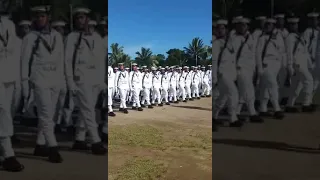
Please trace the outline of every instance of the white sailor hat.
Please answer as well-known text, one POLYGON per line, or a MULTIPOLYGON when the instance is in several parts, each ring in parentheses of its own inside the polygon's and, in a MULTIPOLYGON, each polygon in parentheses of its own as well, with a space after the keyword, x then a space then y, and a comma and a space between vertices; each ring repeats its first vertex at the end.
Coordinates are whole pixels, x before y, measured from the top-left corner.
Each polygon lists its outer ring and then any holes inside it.
POLYGON ((161 69, 160 67, 160 70, 164 70, 166 69, 162 67, 161 69))
POLYGON ((237 19, 239 20, 235 23, 239 23, 248 24, 250 23, 250 19, 246 18, 240 18, 242 19, 237 19))
POLYGON ((205 69, 205 66, 203 66, 200 68, 205 69))
POLYGON ((184 69, 188 68, 188 66, 183 66, 184 69))
POLYGON ((107 25, 107 24, 106 20, 103 20, 99 22, 99 25, 107 25))
POLYGON ((165 66, 165 68, 169 68, 169 66, 165 66))
POLYGON ((219 25, 228 25, 228 21, 224 19, 220 19, 218 20, 217 20, 216 24, 219 25))
POLYGON ((141 68, 137 67, 137 71, 138 70, 141 68))
POLYGON ((77 7, 79 8, 75 8, 73 11, 73 14, 81 13, 86 14, 88 14, 92 11, 90 9, 82 7, 77 7))
POLYGON ((132 63, 132 66, 137 66, 137 63, 132 63))
POLYGON ((94 20, 89 20, 88 25, 95 26, 97 25, 97 22, 94 20))
POLYGON ((20 21, 18 25, 20 26, 27 25, 31 26, 32 22, 28 20, 24 20, 20 21))
POLYGON ((300 19, 298 18, 288 18, 287 21, 289 23, 298 23, 300 19))
POLYGON ((51 7, 52 6, 46 5, 42 5, 44 6, 36 6, 31 8, 31 11, 34 12, 46 13, 50 11, 51 7))
POLYGON ((208 67, 212 67, 211 63, 210 65, 209 63, 208 67))
POLYGON ((147 66, 142 66, 142 68, 147 68, 147 66))
POLYGON ((273 17, 278 18, 284 18, 285 16, 286 15, 279 13, 281 14, 277 14, 273 17))
POLYGON ((119 67, 114 67, 115 70, 119 69, 117 68, 119 67))
POLYGON ((259 16, 255 17, 255 20, 266 20, 268 18, 265 16, 259 16))
POLYGON ((238 22, 238 20, 243 18, 243 16, 237 16, 233 18, 232 22, 233 24, 238 22))
POLYGON ((182 67, 177 67, 177 69, 182 70, 182 67))
POLYGON ((156 67, 151 67, 151 70, 155 71, 156 69, 156 67))
POLYGON ((311 18, 318 17, 319 17, 319 13, 313 12, 309 13, 308 12, 307 17, 311 18))
POLYGON ((125 69, 127 70, 131 69, 127 67, 125 69))
POLYGON ((53 27, 62 26, 63 27, 67 24, 63 21, 56 21, 52 22, 51 26, 53 27))
POLYGON ((276 20, 272 18, 269 18, 265 21, 268 23, 270 23, 275 24, 276 22, 276 20))
POLYGON ((124 65, 124 63, 118 63, 119 66, 124 65))

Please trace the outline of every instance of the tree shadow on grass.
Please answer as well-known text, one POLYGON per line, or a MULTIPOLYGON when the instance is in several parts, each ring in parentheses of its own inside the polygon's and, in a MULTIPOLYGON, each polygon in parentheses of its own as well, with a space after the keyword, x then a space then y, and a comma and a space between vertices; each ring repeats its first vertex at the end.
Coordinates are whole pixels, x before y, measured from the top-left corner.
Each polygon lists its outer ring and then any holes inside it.
POLYGON ((320 154, 320 149, 305 147, 287 144, 287 143, 278 142, 264 141, 245 140, 237 139, 214 139, 211 141, 215 144, 220 144, 236 146, 243 147, 255 148, 262 149, 268 149, 284 151, 300 153, 313 154, 320 154))

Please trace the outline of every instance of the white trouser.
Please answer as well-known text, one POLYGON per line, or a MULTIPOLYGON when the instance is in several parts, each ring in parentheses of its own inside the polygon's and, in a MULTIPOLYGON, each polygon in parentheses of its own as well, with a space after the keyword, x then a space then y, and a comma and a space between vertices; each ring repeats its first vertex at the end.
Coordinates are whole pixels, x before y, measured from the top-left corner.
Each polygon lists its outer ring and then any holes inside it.
POLYGON ((127 108, 126 103, 126 99, 128 94, 128 90, 127 89, 119 88, 118 91, 119 89, 120 101, 120 108, 125 108, 126 109, 127 108))
POLYGON ((234 79, 227 76, 222 76, 224 77, 219 78, 219 82, 217 86, 219 90, 220 94, 216 101, 213 101, 213 118, 217 119, 220 111, 224 108, 225 104, 227 103, 228 108, 228 112, 230 116, 229 120, 231 121, 229 122, 233 122, 238 120, 237 115, 237 109, 239 97, 237 88, 235 84, 234 79))
POLYGON ((60 88, 59 86, 55 87, 40 87, 36 85, 35 86, 33 91, 37 109, 39 122, 38 123, 38 129, 37 144, 40 145, 46 145, 46 143, 49 147, 53 147, 57 146, 57 143, 56 138, 54 132, 54 128, 55 124, 53 120, 55 112, 56 112, 56 106, 58 99, 60 88))
POLYGON ((58 99, 58 101, 56 106, 56 110, 54 118, 54 122, 57 124, 61 124, 61 122, 64 116, 64 106, 66 98, 67 92, 67 90, 65 86, 63 88, 62 86, 59 92, 58 99))
POLYGON ((238 71, 237 81, 239 93, 239 102, 237 112, 237 114, 240 114, 244 103, 247 105, 249 113, 251 116, 256 115, 256 112, 254 104, 255 100, 255 91, 253 83, 253 76, 254 72, 244 68, 238 71))
POLYGON ((168 89, 164 88, 163 88, 161 92, 161 102, 164 100, 167 104, 168 102, 168 89))
POLYGON ((157 102, 160 103, 161 103, 161 99, 160 88, 158 87, 153 87, 152 96, 152 104, 154 104, 156 99, 157 99, 157 102))
POLYGON ((184 86, 180 85, 179 84, 179 88, 178 86, 179 90, 178 97, 182 97, 183 102, 186 98, 186 94, 184 86))
POLYGON ((174 86, 172 85, 170 85, 169 90, 169 100, 172 101, 172 98, 175 103, 177 100, 177 92, 175 84, 174 86))
POLYGON ((112 98, 114 93, 114 88, 113 87, 109 87, 108 90, 108 112, 113 112, 112 106, 113 102, 112 98))
POLYGON ((268 66, 264 68, 262 76, 260 78, 260 98, 260 112, 267 112, 268 110, 267 106, 268 104, 269 99, 270 100, 274 109, 274 111, 281 111, 281 109, 279 103, 279 90, 277 78, 281 65, 279 64, 275 64, 273 65, 269 64, 268 66))
POLYGON ((197 83, 193 83, 192 86, 192 96, 193 98, 198 97, 200 97, 199 92, 199 84, 197 83))
POLYGON ((210 89, 211 91, 209 84, 207 83, 203 83, 202 88, 203 86, 203 95, 207 95, 206 96, 210 95, 210 89))
POLYGON ((139 97, 141 89, 139 88, 133 88, 131 92, 133 99, 133 107, 141 107, 140 102, 140 95, 139 97))
POLYGON ((191 92, 191 84, 189 83, 188 82, 186 86, 185 84, 185 90, 186 98, 191 98, 192 97, 191 92))
POLYGON ((12 118, 14 118, 15 114, 16 116, 17 111, 20 106, 22 95, 22 91, 21 87, 20 82, 16 82, 14 85, 13 97, 12 102, 12 108, 11 106, 12 112, 12 118))
POLYGON ((146 100, 147 105, 151 105, 150 100, 150 88, 144 88, 143 90, 143 94, 141 104, 144 104, 146 100))
POLYGON ((96 85, 91 86, 86 84, 77 84, 78 89, 79 89, 76 93, 76 98, 79 103, 79 108, 80 114, 78 122, 76 126, 76 140, 79 141, 85 141, 86 136, 86 132, 88 132, 89 138, 92 143, 96 143, 101 141, 101 140, 98 133, 98 124, 97 124, 95 108, 97 101, 98 96, 101 91, 100 86, 96 85))
POLYGON ((295 103, 297 98, 298 98, 302 89, 303 89, 304 94, 303 105, 306 106, 310 105, 312 103, 313 85, 313 78, 311 72, 306 68, 300 68, 298 69, 297 69, 295 78, 297 78, 294 84, 292 84, 291 89, 291 90, 288 101, 288 106, 294 106, 295 103))
POLYGON ((74 125, 72 119, 72 114, 75 107, 74 96, 72 94, 68 94, 70 95, 65 97, 68 98, 69 103, 68 106, 70 107, 65 107, 63 110, 64 117, 66 124, 66 126, 69 126, 74 125))

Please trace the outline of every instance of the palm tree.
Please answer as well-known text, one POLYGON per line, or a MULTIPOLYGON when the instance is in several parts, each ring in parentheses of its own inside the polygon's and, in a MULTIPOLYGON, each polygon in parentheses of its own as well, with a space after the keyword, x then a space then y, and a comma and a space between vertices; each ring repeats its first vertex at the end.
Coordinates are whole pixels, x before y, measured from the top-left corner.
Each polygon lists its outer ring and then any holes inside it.
POLYGON ((196 38, 194 38, 191 43, 189 43, 188 47, 184 47, 185 53, 187 54, 191 61, 195 61, 196 62, 192 64, 198 65, 198 60, 201 60, 204 54, 207 51, 205 47, 204 46, 203 40, 198 37, 196 38))
POLYGON ((111 53, 108 53, 109 57, 108 62, 109 60, 108 64, 113 65, 119 63, 131 64, 130 63, 130 59, 132 59, 126 54, 125 54, 123 50, 123 46, 121 46, 117 43, 112 43, 110 47, 111 51, 111 53))
POLYGON ((137 57, 135 59, 137 63, 137 64, 141 65, 145 65, 149 67, 152 66, 159 64, 157 63, 157 59, 151 55, 153 54, 151 50, 149 49, 151 48, 146 48, 142 47, 140 53, 138 50, 136 53, 137 57))

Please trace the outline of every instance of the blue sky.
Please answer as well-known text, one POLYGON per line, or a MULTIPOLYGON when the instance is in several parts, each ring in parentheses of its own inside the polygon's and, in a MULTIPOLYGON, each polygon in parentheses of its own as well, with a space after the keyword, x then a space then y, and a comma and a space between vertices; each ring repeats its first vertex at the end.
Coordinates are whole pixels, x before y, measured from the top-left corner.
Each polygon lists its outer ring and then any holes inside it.
POLYGON ((124 51, 132 57, 135 58, 135 52, 140 50, 143 47, 150 48, 154 54, 166 54, 167 50, 174 48, 184 48, 194 37, 199 37, 203 39, 205 44, 210 45, 210 41, 212 38, 212 0, 109 0, 108 8, 108 40, 109 46, 113 43, 118 43, 124 47, 124 51))

